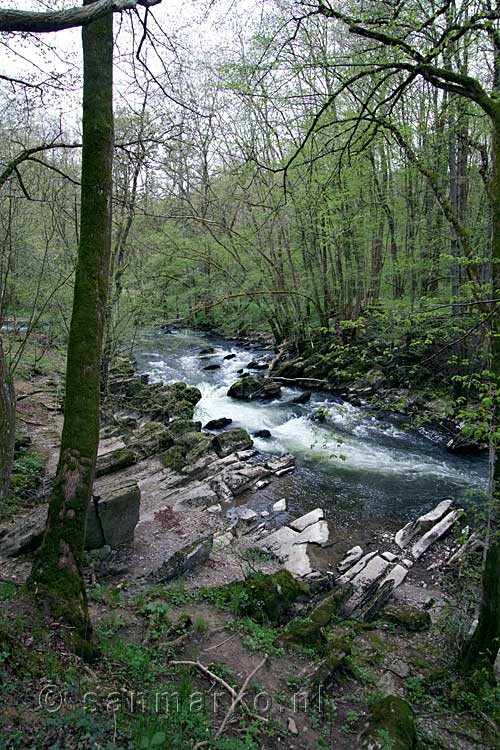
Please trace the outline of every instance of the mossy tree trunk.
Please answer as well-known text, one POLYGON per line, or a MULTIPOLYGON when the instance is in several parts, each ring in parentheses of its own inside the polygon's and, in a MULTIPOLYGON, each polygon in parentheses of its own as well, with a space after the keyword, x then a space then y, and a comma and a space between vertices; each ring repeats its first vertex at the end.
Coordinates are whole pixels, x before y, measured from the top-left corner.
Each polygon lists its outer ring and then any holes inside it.
MULTIPOLYGON (((111 240, 111 212, 113 133, 112 83, 113 24, 110 14, 82 28, 84 67, 82 163, 80 239, 68 346, 63 429, 59 462, 50 500, 48 518, 43 542, 35 558, 29 583, 40 599, 47 602, 54 613, 73 626, 74 645, 83 655, 92 653, 91 640, 92 633, 82 572, 87 513, 91 495, 99 437, 100 383, 100 364, 108 283, 111 240)), ((90 4, 94 0, 84 0, 84 4, 90 4)))
MULTIPOLYGON (((462 672, 467 675, 493 680, 493 668, 500 648, 500 527, 498 513, 500 498, 500 462, 498 458, 500 443, 497 435, 500 431, 499 414, 499 405, 495 403, 493 430, 496 454, 490 512, 490 531, 482 578, 482 596, 477 627, 463 649, 460 665, 462 672)), ((500 299, 500 105, 496 104, 493 117, 493 165, 490 189, 493 223, 492 252, 492 283, 493 299, 500 299)), ((498 312, 492 317, 491 334, 492 369, 495 389, 500 390, 500 316, 498 312)))
POLYGON ((6 499, 9 487, 14 455, 15 433, 15 397, 12 379, 4 352, 2 339, 0 335, 0 512, 1 512, 6 499))

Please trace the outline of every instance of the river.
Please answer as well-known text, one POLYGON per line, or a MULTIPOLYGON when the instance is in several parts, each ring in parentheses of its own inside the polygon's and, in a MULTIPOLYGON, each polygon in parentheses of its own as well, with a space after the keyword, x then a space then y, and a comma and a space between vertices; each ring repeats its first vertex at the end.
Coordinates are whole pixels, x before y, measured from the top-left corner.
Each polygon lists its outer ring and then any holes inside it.
POLYGON ((268 428, 272 437, 268 439, 253 438, 258 451, 272 454, 293 453, 297 460, 297 470, 287 478, 286 493, 290 510, 301 512, 320 506, 339 523, 356 522, 400 524, 431 508, 444 498, 454 498, 462 503, 480 502, 486 488, 487 462, 484 457, 453 455, 447 452, 440 437, 431 431, 404 430, 396 416, 382 418, 367 407, 356 407, 321 391, 313 392, 308 405, 298 405, 287 403, 302 391, 283 387, 281 399, 268 402, 243 402, 226 397, 228 387, 241 376, 237 372, 252 360, 269 354, 269 350, 254 348, 250 350, 239 343, 191 330, 180 330, 169 334, 157 329, 147 329, 136 341, 136 358, 140 372, 148 373, 151 379, 167 382, 183 381, 200 389, 202 398, 197 407, 195 417, 205 423, 214 418, 227 417, 233 420, 231 427, 243 427, 251 433, 268 428), (321 407, 326 410, 327 418, 322 424, 310 418, 321 407), (200 356, 200 349, 211 346, 215 354, 200 356), (221 364, 220 369, 209 371, 202 369, 209 364, 221 364), (229 354, 235 354, 233 359, 223 360, 229 354))

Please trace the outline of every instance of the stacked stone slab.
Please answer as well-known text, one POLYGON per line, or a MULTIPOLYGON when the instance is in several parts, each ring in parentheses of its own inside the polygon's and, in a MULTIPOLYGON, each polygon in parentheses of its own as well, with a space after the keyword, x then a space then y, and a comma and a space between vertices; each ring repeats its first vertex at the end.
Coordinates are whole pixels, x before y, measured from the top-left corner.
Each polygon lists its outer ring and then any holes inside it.
POLYGON ((434 543, 448 532, 463 511, 459 509, 451 510, 452 500, 446 500, 441 502, 432 510, 399 530, 394 537, 394 542, 401 551, 401 556, 388 550, 381 552, 377 550, 364 554, 360 546, 351 548, 338 567, 339 575, 336 581, 337 585, 345 587, 347 593, 342 612, 345 617, 369 620, 373 618, 387 602, 393 592, 405 579, 411 567, 434 543))

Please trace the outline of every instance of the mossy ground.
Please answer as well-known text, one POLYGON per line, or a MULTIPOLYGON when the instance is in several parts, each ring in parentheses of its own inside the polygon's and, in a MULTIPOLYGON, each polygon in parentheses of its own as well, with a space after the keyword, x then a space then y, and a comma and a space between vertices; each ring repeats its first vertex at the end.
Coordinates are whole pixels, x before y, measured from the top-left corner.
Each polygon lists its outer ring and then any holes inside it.
POLYGON ((305 698, 311 672, 323 657, 316 649, 284 644, 285 618, 280 625, 241 614, 240 605, 245 602, 245 584, 235 584, 229 599, 225 588, 188 591, 180 584, 147 588, 129 584, 90 587, 89 592, 92 614, 101 649, 101 658, 89 668, 65 648, 60 628, 40 615, 14 586, 3 584, 0 589, 3 605, 0 626, 0 685, 2 704, 1 747, 7 750, 125 748, 164 748, 184 750, 206 740, 214 750, 276 750, 280 748, 353 750, 369 715, 385 693, 380 681, 392 668, 398 691, 413 705, 422 750, 466 750, 497 746, 500 697, 497 690, 473 696, 460 687, 446 663, 446 645, 437 633, 413 633, 381 621, 367 628, 331 620, 323 628, 331 652, 342 643, 349 646, 320 702, 305 698), (256 673, 245 698, 251 713, 266 717, 264 723, 240 708, 219 741, 214 738, 231 702, 228 692, 197 669, 171 663, 186 660, 200 661, 213 673, 237 689, 267 653, 269 662, 256 673), (293 718, 299 732, 297 736, 287 730, 288 719, 293 718), (410 672, 403 678, 396 677, 403 660, 410 672))

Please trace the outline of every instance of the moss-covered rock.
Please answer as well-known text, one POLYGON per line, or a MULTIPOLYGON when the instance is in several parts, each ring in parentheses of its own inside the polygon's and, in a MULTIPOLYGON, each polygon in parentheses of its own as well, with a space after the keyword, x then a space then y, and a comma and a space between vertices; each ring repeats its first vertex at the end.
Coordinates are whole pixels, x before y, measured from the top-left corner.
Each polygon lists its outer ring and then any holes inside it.
POLYGON ((149 422, 133 432, 130 438, 130 443, 129 447, 141 456, 146 457, 152 456, 170 447, 174 444, 174 440, 166 426, 158 422, 149 422))
POLYGON ((271 380, 267 379, 260 380, 252 376, 247 376, 237 381, 231 385, 227 393, 228 396, 239 400, 244 400, 248 401, 256 399, 261 399, 268 400, 278 398, 281 394, 281 387, 276 383, 271 380))
POLYGON ((183 468, 186 463, 185 455, 181 446, 173 446, 163 453, 160 457, 161 462, 164 467, 173 471, 179 472, 183 468))
POLYGON ((432 622, 429 612, 410 605, 399 605, 394 604, 386 607, 382 615, 383 619, 390 621, 399 625, 410 631, 420 631, 430 629, 432 622))
POLYGON ((303 618, 294 620, 288 624, 283 634, 283 641, 286 643, 295 644, 304 647, 314 648, 321 651, 324 651, 327 641, 324 629, 331 621, 337 612, 343 596, 341 589, 335 589, 326 596, 321 601, 310 613, 307 618, 303 618))
POLYGON ((175 471, 179 471, 185 466, 195 461, 206 453, 210 448, 210 437, 199 432, 188 432, 174 437, 176 443, 161 455, 161 461, 164 467, 169 468, 175 471))
POLYGON ((212 439, 212 445, 219 457, 225 457, 236 451, 250 449, 253 445, 253 441, 248 432, 241 428, 236 429, 226 430, 213 438, 212 439))
POLYGON ((227 594, 227 601, 237 601, 238 611, 240 615, 249 617, 258 622, 265 622, 278 623, 282 621, 285 614, 300 597, 309 594, 309 589, 307 585, 296 580, 288 571, 283 569, 273 574, 267 575, 260 573, 256 573, 250 576, 242 582, 231 583, 221 589, 221 593, 227 594))
POLYGON ((368 724, 361 736, 361 747, 367 750, 384 750, 389 747, 393 750, 415 750, 417 743, 417 738, 414 712, 410 704, 406 701, 393 695, 385 697, 372 706, 368 724))
POLYGON ((116 472, 124 469, 135 464, 137 461, 137 455, 134 450, 127 448, 120 448, 97 457, 96 470, 96 477, 98 477, 116 472))
POLYGON ((325 656, 316 666, 313 673, 309 676, 309 696, 312 701, 317 700, 321 694, 321 690, 332 682, 336 674, 343 668, 345 660, 351 653, 352 645, 357 633, 355 627, 350 623, 344 623, 336 627, 335 632, 331 633, 325 648, 325 656))

